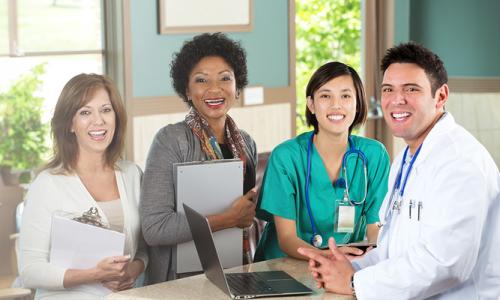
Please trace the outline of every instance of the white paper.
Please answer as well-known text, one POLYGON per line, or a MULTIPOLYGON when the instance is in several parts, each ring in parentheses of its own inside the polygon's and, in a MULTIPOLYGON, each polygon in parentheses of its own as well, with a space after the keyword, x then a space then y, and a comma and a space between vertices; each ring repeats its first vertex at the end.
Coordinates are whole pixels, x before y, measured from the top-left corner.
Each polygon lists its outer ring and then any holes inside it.
MULTIPOLYGON (((122 233, 78 222, 66 217, 55 214, 52 217, 51 240, 50 263, 64 268, 79 269, 86 269, 95 267, 99 261, 107 257, 123 255, 124 249, 125 235, 122 233)), ((90 284, 79 286, 75 289, 102 296, 110 293, 111 291, 100 284, 90 284)))
POLYGON ((243 89, 244 95, 243 99, 244 101, 244 105, 254 105, 263 104, 264 102, 264 88, 260 86, 257 86, 253 87, 247 87, 243 89))

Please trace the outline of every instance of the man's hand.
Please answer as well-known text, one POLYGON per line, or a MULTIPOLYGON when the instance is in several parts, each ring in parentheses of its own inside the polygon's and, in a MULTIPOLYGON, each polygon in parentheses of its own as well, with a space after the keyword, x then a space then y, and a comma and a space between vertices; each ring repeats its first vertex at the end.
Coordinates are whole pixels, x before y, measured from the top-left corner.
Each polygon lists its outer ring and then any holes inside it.
POLYGON ((342 294, 351 294, 350 282, 351 278, 354 273, 354 269, 351 264, 348 258, 336 247, 334 239, 330 237, 329 242, 329 249, 332 255, 328 258, 314 250, 302 247, 298 249, 299 253, 309 258, 309 268, 319 288, 323 288, 327 291, 342 294))

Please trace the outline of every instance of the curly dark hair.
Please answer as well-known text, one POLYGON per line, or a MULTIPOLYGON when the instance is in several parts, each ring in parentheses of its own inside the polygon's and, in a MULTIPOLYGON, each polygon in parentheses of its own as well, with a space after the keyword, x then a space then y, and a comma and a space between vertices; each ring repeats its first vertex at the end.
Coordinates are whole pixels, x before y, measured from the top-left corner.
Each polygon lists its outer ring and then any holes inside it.
POLYGON ((386 53, 381 62, 381 69, 384 73, 390 65, 394 63, 414 63, 423 69, 430 81, 433 95, 437 89, 448 82, 448 76, 442 60, 435 53, 419 44, 414 42, 409 42, 407 43, 402 43, 394 47, 387 50, 386 53))
POLYGON ((240 43, 232 40, 222 33, 206 33, 195 36, 192 40, 186 41, 179 52, 174 53, 170 73, 175 91, 184 101, 190 105, 186 93, 190 74, 196 64, 205 57, 212 56, 217 56, 223 58, 233 70, 235 75, 236 85, 237 90, 240 91, 248 84, 246 60, 246 53, 240 43))

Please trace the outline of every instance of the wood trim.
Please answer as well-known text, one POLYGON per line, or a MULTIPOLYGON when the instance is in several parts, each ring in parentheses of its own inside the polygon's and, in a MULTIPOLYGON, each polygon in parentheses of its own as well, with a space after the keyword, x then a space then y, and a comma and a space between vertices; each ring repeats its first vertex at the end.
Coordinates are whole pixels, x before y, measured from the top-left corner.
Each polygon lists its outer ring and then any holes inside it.
POLYGON ((500 77, 450 77, 448 83, 451 93, 500 93, 500 77))
MULTIPOLYGON (((179 96, 164 96, 162 97, 134 98, 129 100, 129 106, 126 108, 132 112, 131 117, 151 115, 177 113, 187 111, 187 106, 179 96)), ((265 103, 257 106, 282 103, 290 103, 294 99, 295 91, 293 88, 287 87, 282 88, 264 88, 264 95, 265 103)), ((233 107, 245 107, 242 103, 244 99, 240 99, 233 107)), ((246 107, 253 107, 258 105, 251 105, 246 107)))
POLYGON ((20 56, 19 49, 18 41, 17 12, 17 0, 8 0, 7 4, 8 28, 9 56, 20 56))
POLYGON ((176 96, 166 96, 162 97, 140 98, 130 99, 130 109, 132 112, 132 117, 152 115, 161 114, 167 114, 174 113, 183 112, 187 111, 187 106, 180 97, 176 96))
POLYGON ((209 32, 213 33, 218 32, 251 32, 253 29, 253 0, 248 0, 249 8, 249 24, 231 25, 225 25, 203 26, 204 25, 196 26, 189 26, 167 27, 165 25, 163 12, 166 4, 164 0, 158 0, 157 10, 158 24, 158 32, 163 35, 168 34, 181 34, 202 33, 209 32))
POLYGON ((132 101, 133 96, 132 75, 132 62, 131 53, 132 49, 131 44, 131 15, 130 0, 123 0, 123 48, 124 62, 123 69, 125 81, 124 94, 124 100, 126 108, 128 122, 125 147, 125 158, 129 160, 133 160, 134 156, 133 117, 134 113, 134 109, 132 101))
POLYGON ((226 26, 222 25, 218 26, 214 26, 198 27, 200 26, 192 27, 169 27, 169 29, 164 29, 166 28, 161 29, 161 34, 165 35, 166 34, 184 34, 203 33, 210 32, 208 33, 223 32, 251 32, 253 28, 251 24, 249 25, 240 25, 226 26))
POLYGON ((76 55, 95 54, 99 54, 104 55, 106 51, 103 49, 99 50, 85 50, 65 51, 45 51, 27 52, 23 52, 22 56, 24 57, 31 56, 50 56, 71 55, 76 55))
POLYGON ((295 6, 295 0, 289 0, 289 58, 289 88, 291 95, 287 98, 291 105, 291 131, 290 133, 291 137, 296 136, 296 108, 297 104, 296 89, 296 44, 295 13, 296 15, 295 6))
MULTIPOLYGON (((379 1, 363 0, 363 68, 367 101, 373 96, 380 101, 380 85, 383 75, 379 68, 379 63, 385 52, 389 48, 393 45, 394 37, 394 0, 379 1)), ((366 123, 365 136, 376 139, 384 144, 390 156, 392 157, 393 142, 393 138, 386 125, 383 119, 368 119, 366 123)))

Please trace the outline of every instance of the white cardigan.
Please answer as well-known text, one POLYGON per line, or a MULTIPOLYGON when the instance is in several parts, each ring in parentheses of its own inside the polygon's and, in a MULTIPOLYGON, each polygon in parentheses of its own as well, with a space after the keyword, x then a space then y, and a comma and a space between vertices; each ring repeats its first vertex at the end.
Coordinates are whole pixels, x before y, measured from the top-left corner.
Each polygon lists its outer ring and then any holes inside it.
MULTIPOLYGON (((19 266, 21 277, 24 287, 37 289, 36 299, 48 298, 73 299, 99 299, 105 296, 93 290, 91 284, 68 289, 64 289, 63 280, 66 269, 50 264, 49 260, 50 250, 51 217, 54 211, 59 210, 79 214, 87 210, 91 207, 97 207, 101 216, 107 221, 105 214, 99 207, 77 175, 52 175, 48 169, 38 175, 31 185, 26 197, 26 206, 23 214, 20 238, 20 257, 19 266)), ((146 266, 148 262, 146 245, 142 236, 138 208, 140 196, 140 188, 142 173, 138 166, 130 162, 120 160, 117 164, 116 176, 119 194, 123 209, 125 241, 125 253, 142 260, 146 266)))

